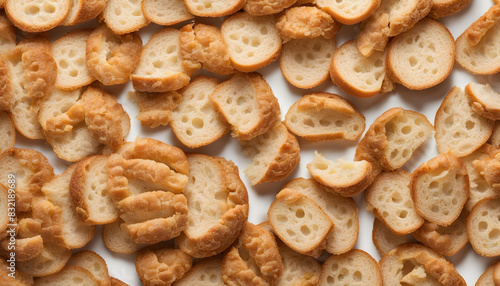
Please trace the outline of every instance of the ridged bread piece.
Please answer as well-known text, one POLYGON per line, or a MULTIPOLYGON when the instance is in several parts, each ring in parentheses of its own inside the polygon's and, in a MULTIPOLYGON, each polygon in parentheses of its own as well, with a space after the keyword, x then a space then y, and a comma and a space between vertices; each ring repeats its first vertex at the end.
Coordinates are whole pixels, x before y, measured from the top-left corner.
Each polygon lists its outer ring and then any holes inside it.
POLYGON ((139 61, 135 69, 132 74, 131 78, 134 88, 139 91, 156 92, 163 92, 177 90, 185 86, 189 83, 191 74, 193 70, 185 68, 181 56, 179 40, 180 31, 172 28, 165 28, 152 35, 147 44, 143 47, 139 61))
POLYGON ((252 185, 275 181, 279 181, 289 176, 298 164, 300 160, 300 147, 297 140, 286 128, 282 123, 278 123, 265 133, 249 141, 240 141, 241 147, 244 154, 252 159, 251 163, 244 171, 251 181, 252 185))
POLYGON ((292 249, 300 253, 308 255, 310 251, 319 248, 324 248, 326 245, 326 238, 331 229, 335 226, 329 216, 313 200, 297 191, 290 189, 282 189, 277 195, 275 200, 268 209, 268 218, 273 228, 275 234, 288 246, 292 249))
POLYGON ((185 4, 185 1, 181 0, 166 1, 158 0, 144 0, 141 4, 142 11, 145 18, 154 23, 165 26, 173 25, 190 19, 194 18, 194 15, 190 13, 185 4))
POLYGON ((80 218, 84 220, 86 224, 95 225, 108 224, 117 220, 120 215, 108 193, 108 177, 106 165, 108 156, 101 155, 87 157, 78 163, 72 176, 69 189, 73 205, 80 218))
POLYGON ((0 52, 4 53, 8 51, 13 49, 16 45, 16 37, 14 28, 12 24, 4 14, 0 14, 0 52))
POLYGON ((494 150, 488 150, 489 156, 484 158, 479 159, 472 162, 473 167, 475 168, 494 192, 496 193, 500 192, 500 178, 499 174, 500 168, 500 150, 496 149, 494 150))
POLYGON ((183 96, 176 91, 172 91, 159 93, 154 93, 134 91, 130 91, 127 95, 132 101, 137 102, 139 108, 139 112, 136 118, 140 121, 142 126, 147 126, 151 128, 155 128, 159 126, 166 126, 171 122, 172 112, 179 104, 183 96))
POLYGON ((465 88, 465 92, 468 97, 470 101, 472 110, 484 117, 494 120, 500 120, 500 94, 493 90, 490 84, 482 84, 471 82, 465 88))
POLYGON ((209 97, 216 109, 231 126, 233 131, 232 135, 240 140, 249 140, 267 132, 273 126, 280 115, 280 109, 277 98, 275 97, 271 88, 261 74, 257 73, 237 73, 228 80, 218 85, 216 89, 211 93, 209 97))
POLYGON ((333 192, 326 187, 321 185, 312 179, 297 178, 289 182, 282 187, 283 189, 287 188, 295 190, 305 195, 310 198, 321 207, 324 212, 330 217, 334 225, 326 237, 326 245, 324 250, 330 253, 338 255, 346 252, 352 249, 357 241, 359 230, 358 208, 356 206, 353 199, 341 196, 333 192))
POLYGON ((189 286, 193 285, 216 286, 226 286, 222 278, 222 256, 219 255, 202 260, 194 265, 182 278, 174 282, 173 286, 189 286))
POLYGON ((338 285, 350 285, 357 286, 368 285, 381 286, 383 285, 382 276, 379 264, 375 259, 363 250, 355 249, 340 255, 332 255, 325 260, 322 266, 319 286, 338 285))
POLYGON ((438 151, 444 153, 449 151, 458 156, 463 157, 472 153, 486 143, 492 132, 494 125, 493 121, 482 116, 473 111, 470 105, 471 104, 465 92, 460 87, 453 87, 444 99, 436 114, 434 123, 436 132, 435 135, 438 151))
POLYGON ((102 239, 106 247, 111 251, 117 253, 127 254, 131 254, 137 252, 141 246, 140 244, 136 244, 132 239, 128 233, 126 229, 126 225, 121 218, 109 224, 103 225, 102 232, 102 239))
POLYGON ((328 78, 329 72, 330 61, 335 50, 336 46, 335 38, 327 39, 323 37, 318 37, 310 39, 293 39, 283 44, 283 48, 280 57, 280 68, 283 75, 289 83, 296 87, 305 89, 312 88, 321 84, 328 78))
POLYGON ((71 251, 63 247, 56 245, 57 244, 45 243, 42 252, 34 258, 26 261, 18 261, 15 268, 27 274, 35 277, 39 277, 51 275, 59 272, 65 265, 71 256, 71 251))
POLYGON ((290 108, 285 116, 284 124, 290 131, 299 136, 311 141, 332 140, 357 140, 361 135, 365 128, 365 118, 350 102, 338 95, 324 92, 318 92, 305 95, 294 103, 290 108))
POLYGON ((276 20, 274 15, 262 16, 252 16, 246 13, 239 13, 235 14, 228 18, 222 23, 221 30, 223 40, 228 49, 230 58, 232 63, 235 68, 243 72, 251 72, 256 70, 269 64, 278 58, 282 47, 282 42, 276 27, 276 20))
POLYGON ((275 14, 282 12, 285 9, 295 4, 298 0, 280 0, 276 1, 270 0, 247 0, 243 8, 244 11, 251 15, 255 16, 275 14))
POLYGON ((424 218, 429 221, 444 227, 451 225, 459 216, 469 196, 469 180, 467 170, 465 164, 457 157, 450 153, 443 153, 423 163, 413 172, 410 184, 411 194, 416 211, 424 218))
POLYGON ((230 15, 235 13, 242 8, 245 4, 246 0, 232 0, 228 1, 214 0, 203 1, 199 0, 184 0, 185 4, 187 8, 190 12, 196 16, 203 17, 218 17, 230 15))
POLYGON ((106 5, 107 0, 72 0, 71 8, 67 16, 61 24, 61 25, 66 26, 76 25, 96 18, 104 9, 106 5))
POLYGON ((170 285, 177 280, 183 277, 183 275, 191 269, 193 260, 190 256, 178 249, 163 247, 150 247, 141 250, 136 254, 135 261, 135 265, 137 273, 144 285, 170 285))
POLYGON ((171 114, 170 126, 177 139, 190 148, 196 148, 207 145, 219 139, 230 130, 230 126, 216 110, 214 105, 210 99, 210 95, 215 90, 219 83, 217 79, 204 76, 199 76, 191 81, 187 87, 181 91, 180 101, 171 114))
POLYGON ((105 8, 100 17, 104 20, 107 26, 116 34, 122 35, 129 33, 134 32, 148 25, 149 21, 144 15, 142 11, 141 5, 142 1, 109 0, 107 0, 105 8))
POLYGON ((318 261, 311 257, 299 253, 291 249, 279 240, 278 245, 283 262, 283 272, 275 286, 313 286, 318 285, 321 272, 321 266, 318 261))
POLYGON ((318 0, 315 4, 320 8, 325 11, 329 13, 335 20, 343 24, 348 25, 352 25, 362 21, 369 17, 379 6, 382 0, 366 0, 344 1, 338 1, 318 0))
POLYGON ((496 219, 500 215, 500 211, 497 206, 500 202, 500 198, 497 196, 490 198, 486 198, 478 202, 472 209, 468 215, 466 225, 468 238, 473 248, 479 255, 487 257, 494 257, 500 255, 500 222, 496 219))
POLYGON ((68 33, 57 40, 52 44, 52 54, 57 65, 57 78, 55 84, 57 88, 65 90, 73 90, 89 84, 93 82, 95 78, 90 72, 87 66, 86 48, 87 44, 87 40, 92 30, 77 30, 68 33))
POLYGON ((340 158, 335 161, 328 160, 321 154, 315 151, 313 160, 306 166, 309 172, 314 179, 323 185, 327 186, 328 189, 345 197, 351 197, 365 190, 374 180, 374 175, 372 169, 372 165, 366 161, 348 161, 340 158))
POLYGON ((453 68, 455 56, 455 48, 453 36, 445 26, 429 18, 425 18, 417 23, 409 30, 395 37, 389 45, 387 53, 387 71, 389 76, 394 82, 399 83, 412 90, 420 90, 432 87, 440 83, 446 79, 453 68))
POLYGON ((397 235, 406 235, 416 230, 424 223, 424 219, 416 212, 412 198, 409 184, 411 179, 411 173, 400 169, 390 172, 384 172, 378 175, 373 182, 367 189, 366 194, 367 209, 372 212, 379 220, 383 222, 397 235))
POLYGON ((0 139, 0 154, 1 154, 7 150, 14 147, 16 137, 16 133, 15 126, 12 120, 6 112, 0 111, 0 134, 2 134, 2 137, 0 139))
POLYGON ((16 27, 27 32, 42 32, 50 30, 60 24, 67 16, 71 7, 71 0, 52 1, 48 0, 6 0, 4 8, 8 16, 16 27))
POLYGON ((96 286, 101 285, 92 275, 89 271, 77 266, 65 266, 60 272, 35 280, 34 286, 56 286, 75 285, 96 286))
POLYGON ((466 7, 471 1, 472 0, 433 0, 431 9, 428 15, 430 17, 434 19, 438 19, 444 17, 457 13, 466 7))
POLYGON ((382 256, 389 252, 393 249, 402 244, 412 242, 416 242, 416 241, 411 234, 403 235, 398 235, 394 233, 387 227, 385 223, 375 218, 374 221, 372 231, 372 239, 373 243, 380 254, 382 256))
POLYGON ((392 90, 382 90, 384 81, 389 80, 386 74, 386 54, 381 51, 375 51, 370 56, 366 57, 361 54, 358 49, 356 40, 352 40, 345 43, 338 48, 333 55, 329 69, 332 81, 345 92, 351 95, 364 98, 373 96, 379 93, 393 91, 392 90))
POLYGON ((106 262, 101 256, 94 252, 89 250, 84 250, 77 253, 73 254, 68 262, 68 265, 72 265, 80 267, 90 272, 93 277, 98 283, 98 285, 103 286, 111 286, 111 283, 106 262))
POLYGON ((214 157, 198 154, 187 154, 189 165, 189 178, 183 192, 188 202, 188 226, 177 240, 177 244, 181 250, 193 257, 198 258, 208 257, 221 253, 234 242, 248 217, 248 196, 246 188, 239 176, 238 168, 232 162, 220 157, 214 157))

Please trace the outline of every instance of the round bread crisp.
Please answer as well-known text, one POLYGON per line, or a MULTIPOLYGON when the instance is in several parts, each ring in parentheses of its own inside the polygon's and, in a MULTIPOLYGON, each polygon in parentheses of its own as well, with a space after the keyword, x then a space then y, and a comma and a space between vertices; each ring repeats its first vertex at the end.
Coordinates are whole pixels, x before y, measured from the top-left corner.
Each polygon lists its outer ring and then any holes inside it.
POLYGON ((370 0, 340 1, 316 0, 316 5, 323 10, 327 12, 337 21, 344 24, 348 25, 352 25, 362 21, 369 17, 375 10, 379 7, 381 0, 370 0))
POLYGON ((372 232, 372 240, 374 244, 381 256, 383 256, 390 251, 400 245, 406 243, 412 242, 416 242, 416 241, 411 234, 403 235, 399 235, 395 234, 382 222, 376 218, 374 220, 372 232))
POLYGON ((72 6, 67 17, 65 19, 60 25, 67 26, 76 25, 96 18, 104 9, 106 5, 107 0, 72 0, 72 6))
POLYGON ((181 279, 176 281, 174 285, 177 286, 191 286, 195 285, 212 286, 222 286, 226 285, 222 278, 222 259, 221 255, 218 255, 202 260, 193 266, 181 279))
POLYGON ((45 243, 42 251, 39 255, 32 259, 27 261, 20 261, 16 263, 16 268, 20 270, 29 275, 37 277, 45 276, 57 273, 65 266, 66 262, 70 259, 71 253, 72 252, 64 247, 62 247, 49 243, 45 243))
POLYGON ((418 90, 430 88, 440 83, 446 79, 450 73, 453 67, 455 56, 455 51, 454 38, 448 29, 443 25, 431 19, 425 18, 417 23, 409 30, 395 37, 391 42, 388 48, 387 59, 387 70, 389 75, 392 80, 403 85, 409 89, 418 90))
POLYGON ((122 219, 119 219, 114 222, 107 224, 103 225, 102 230, 102 239, 105 245, 109 250, 113 252, 127 254, 131 254, 135 253, 139 249, 141 245, 136 244, 132 239, 128 233, 125 225, 122 219))
POLYGON ((467 219, 467 233, 471 244, 474 250, 479 254, 486 257, 492 257, 500 255, 500 223, 497 218, 500 216, 500 210, 498 206, 500 203, 500 197, 497 196, 492 198, 486 198, 478 202, 471 210, 467 219))
POLYGON ((34 285, 39 286, 59 286, 74 285, 79 284, 87 286, 99 286, 103 284, 99 283, 90 272, 78 266, 65 266, 60 272, 44 277, 40 278, 36 280, 34 285))
POLYGON ((498 285, 496 284, 500 282, 500 280, 495 280, 494 274, 497 269, 500 270, 500 263, 496 262, 489 266, 478 279, 476 282, 475 286, 489 286, 498 285))
POLYGON ((112 0, 107 0, 106 6, 104 10, 101 15, 104 20, 109 28, 116 34, 122 35, 136 31, 143 27, 147 26, 149 24, 149 20, 144 16, 142 10, 141 5, 143 1, 112 0))
POLYGON ((229 0, 224 1, 220 0, 210 0, 206 1, 196 0, 185 0, 184 2, 189 11, 193 14, 200 17, 218 17, 230 15, 235 13, 242 8, 245 4, 245 0, 229 0))
POLYGON ((80 267, 90 272, 96 281, 98 282, 100 286, 111 286, 111 283, 106 262, 100 255, 92 251, 88 250, 84 250, 79 252, 72 255, 67 265, 72 265, 80 267))
POLYGON ((379 264, 376 260, 363 250, 354 249, 346 253, 339 255, 332 255, 325 260, 322 267, 319 285, 323 286, 344 285, 361 286, 365 285, 382 286, 382 276, 379 264))
POLYGON ((187 8, 183 0, 171 0, 167 1, 159 0, 143 0, 141 5, 143 14, 144 14, 145 18, 159 25, 167 26, 175 24, 194 18, 187 8))
POLYGON ((7 0, 5 4, 5 11, 15 26, 26 32, 42 32, 50 30, 60 24, 67 16, 71 7, 72 0, 62 0, 58 1, 42 0, 7 0))

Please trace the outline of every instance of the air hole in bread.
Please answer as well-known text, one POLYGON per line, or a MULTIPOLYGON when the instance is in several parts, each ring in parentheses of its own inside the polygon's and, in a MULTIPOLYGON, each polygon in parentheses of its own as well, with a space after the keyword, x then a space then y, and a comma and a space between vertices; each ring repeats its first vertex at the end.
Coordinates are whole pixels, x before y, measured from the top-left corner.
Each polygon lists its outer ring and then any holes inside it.
POLYGON ((310 127, 314 127, 315 125, 313 121, 309 118, 308 118, 304 120, 303 123, 305 125, 310 127))
POLYGON ((133 16, 134 16, 138 17, 143 15, 141 11, 139 10, 137 10, 133 12, 132 15, 133 16))
POLYGON ((204 124, 204 123, 203 119, 199 118, 194 118, 192 121, 193 128, 194 127, 198 129, 199 129, 203 128, 204 124))
POLYGON ((289 229, 286 230, 286 231, 289 236, 295 236, 295 232, 293 230, 289 229))
POLYGON ((431 207, 431 211, 436 213, 439 212, 439 206, 435 205, 434 205, 431 207))
POLYGON ((355 271, 353 274, 353 279, 354 281, 358 281, 358 282, 362 280, 362 273, 359 271, 355 271))
POLYGON ((300 229, 302 234, 304 234, 306 236, 310 235, 311 231, 310 231, 309 227, 304 225, 304 227, 303 225, 300 229))
POLYGON ((330 121, 325 119, 321 119, 319 122, 321 126, 325 126, 325 127, 330 125, 331 123, 330 121))
POLYGON ((399 193, 393 193, 391 198, 394 203, 398 203, 402 201, 403 199, 402 195, 399 193))
POLYGON ((251 43, 252 47, 256 47, 260 46, 261 43, 259 39, 254 38, 251 43))
POLYGON ((471 130, 475 127, 475 123, 473 121, 467 120, 469 121, 466 121, 465 125, 467 130, 471 130))
POLYGON ((254 52, 253 51, 249 51, 247 54, 248 57, 253 57, 254 56, 254 52))
POLYGON ((500 236, 500 230, 498 229, 494 229, 489 232, 489 239, 491 240, 495 240, 499 238, 500 236))
POLYGON ((297 218, 303 218, 305 216, 305 212, 301 209, 298 209, 295 214, 297 218))
POLYGON ((33 15, 38 14, 40 10, 39 7, 38 7, 34 5, 30 5, 25 8, 25 14, 29 15, 33 15))
POLYGON ((298 64, 302 64, 303 60, 303 55, 299 53, 300 54, 296 54, 294 57, 294 59, 298 64))
POLYGON ((278 221, 284 223, 288 221, 288 218, 286 216, 282 215, 278 215, 277 218, 278 221))
POLYGON ((396 158, 399 152, 396 148, 395 150, 392 151, 390 155, 391 160, 392 159, 396 158))
POLYGON ((161 68, 163 66, 163 62, 161 61, 155 61, 154 63, 153 61, 153 66, 156 68, 161 68))
POLYGON ((398 216, 403 219, 407 217, 408 213, 406 210, 403 210, 399 212, 398 216))
POLYGON ((414 67, 417 63, 417 59, 413 56, 409 58, 409 63, 411 67, 414 67))
POLYGON ((307 53, 306 56, 309 60, 314 60, 315 58, 315 56, 311 53, 307 53))
POLYGON ((59 65, 61 68, 66 69, 68 67, 68 63, 64 60, 60 60, 62 61, 59 61, 59 65))
POLYGON ((239 36, 236 34, 231 34, 229 38, 233 40, 238 40, 239 36))
POLYGON ((302 75, 298 75, 294 78, 296 78, 296 80, 301 81, 303 80, 303 76, 302 75))
POLYGON ((387 211, 383 211, 382 216, 384 217, 388 217, 388 215, 389 215, 387 211))
POLYGON ((401 130, 402 133, 406 135, 410 133, 412 129, 411 126, 404 126, 401 130))
POLYGON ((78 71, 76 70, 71 70, 69 73, 70 76, 73 77, 77 77, 78 75, 78 71))
POLYGON ((72 279, 73 283, 80 284, 84 282, 82 278, 77 277, 73 277, 72 279))
POLYGON ((249 41, 250 40, 246 37, 242 37, 242 42, 246 45, 248 45, 249 41))

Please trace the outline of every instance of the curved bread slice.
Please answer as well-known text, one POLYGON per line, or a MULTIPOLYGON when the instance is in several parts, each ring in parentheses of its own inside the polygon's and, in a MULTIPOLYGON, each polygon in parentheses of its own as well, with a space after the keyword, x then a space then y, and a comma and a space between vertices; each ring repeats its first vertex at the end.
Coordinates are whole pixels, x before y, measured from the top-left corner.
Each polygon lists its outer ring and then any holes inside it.
POLYGON ((113 277, 110 277, 111 285, 112 286, 129 286, 129 285, 118 279, 113 277))
POLYGON ((91 273, 94 278, 100 286, 111 286, 111 283, 108 271, 107 265, 104 259, 96 253, 88 250, 84 250, 79 252, 72 255, 67 265, 72 265, 80 267, 86 270, 91 273))
POLYGON ((16 36, 14 28, 12 24, 5 15, 1 14, 0 17, 0 52, 5 53, 15 48, 16 44, 16 36))
POLYGON ((25 273, 17 269, 16 270, 15 278, 9 276, 10 272, 11 273, 9 269, 10 265, 4 258, 0 258, 0 264, 1 268, 0 273, 1 273, 3 282, 10 286, 10 285, 15 286, 28 286, 33 285, 34 281, 32 276, 25 273))
POLYGON ((337 21, 343 24, 352 25, 362 21, 369 17, 379 6, 382 0, 366 0, 344 1, 339 1, 317 0, 316 5, 323 10, 327 12, 337 21))
POLYGON ((170 285, 181 278, 191 269, 193 260, 190 256, 177 249, 167 248, 160 248, 146 248, 138 252, 135 258, 135 265, 137 273, 144 285, 170 285))
POLYGON ((257 16, 264 15, 276 14, 281 12, 285 9, 295 4, 298 0, 280 0, 276 1, 264 0, 247 0, 243 8, 244 11, 251 15, 257 16))
POLYGON ((165 126, 171 123, 173 110, 178 106, 182 99, 182 95, 176 91, 172 91, 160 93, 141 92, 137 91, 133 92, 131 91, 126 95, 131 99, 137 102, 139 107, 139 112, 136 118, 140 121, 142 126, 147 126, 151 128, 155 128, 161 125, 165 126))
POLYGON ((310 141, 331 140, 340 139, 351 140, 357 140, 361 135, 365 128, 365 117, 347 100, 335 94, 322 92, 307 94, 293 104, 288 111, 283 122, 291 132, 310 141))
POLYGON ((369 186, 373 182, 374 178, 371 164, 366 161, 355 161, 353 162, 347 161, 341 158, 335 161, 331 161, 325 158, 320 154, 315 151, 313 160, 307 166, 309 172, 314 179, 340 195, 347 197, 351 197, 359 193, 369 186))
POLYGON ((189 11, 196 16, 203 17, 218 17, 230 15, 235 13, 242 8, 245 4, 246 0, 232 0, 228 1, 214 0, 210 0, 205 2, 198 0, 184 0, 185 4, 189 11))
POLYGON ((42 32, 50 30, 60 24, 67 16, 71 8, 72 2, 71 0, 52 1, 48 0, 38 0, 34 1, 30 0, 5 0, 5 11, 15 26, 24 31, 29 32, 42 32))
POLYGON ((59 272, 65 265, 71 256, 71 251, 63 247, 58 246, 55 244, 45 243, 42 251, 39 255, 32 259, 25 261, 18 261, 16 264, 16 268, 27 274, 35 277, 39 277, 51 275, 59 272))
POLYGON ((435 122, 435 128, 436 132, 435 137, 439 153, 444 153, 449 151, 458 156, 463 157, 472 153, 486 143, 492 132, 494 125, 493 121, 482 116, 473 111, 470 105, 470 102, 463 90, 458 87, 453 87, 444 99, 440 107, 436 113, 435 122))
POLYGON ((433 0, 431 9, 428 15, 430 17, 434 19, 438 19, 444 17, 454 14, 460 11, 466 7, 471 1, 472 0, 433 0))
POLYGON ((363 250, 355 249, 340 255, 332 255, 325 260, 322 266, 320 281, 320 285, 324 286, 341 284, 346 285, 367 285, 382 286, 382 276, 379 264, 375 259, 363 250))
POLYGON ((0 154, 1 154, 7 150, 14 147, 15 142, 16 134, 15 126, 12 120, 6 112, 0 111, 0 134, 2 134, 2 137, 0 139, 0 154))
POLYGON ((411 193, 416 211, 424 218, 429 221, 445 227, 451 225, 459 216, 469 196, 469 180, 465 164, 455 155, 448 153, 443 153, 438 156, 428 161, 423 163, 413 172, 410 184, 411 193))
POLYGON ((327 39, 321 37, 317 37, 312 39, 293 39, 283 44, 283 47, 280 58, 280 68, 283 75, 289 83, 296 87, 305 89, 312 88, 321 84, 327 79, 329 74, 330 60, 335 50, 336 46, 335 38, 327 39))
POLYGON ((426 18, 417 23, 409 30, 395 37, 391 42, 388 48, 387 57, 387 69, 389 77, 395 82, 399 83, 412 90, 420 90, 432 87, 440 83, 446 79, 453 68, 455 56, 455 51, 454 38, 448 29, 443 25, 433 20, 426 18))
POLYGON ((283 272, 276 285, 279 286, 313 286, 318 285, 321 272, 321 266, 318 261, 311 257, 299 253, 291 249, 282 242, 278 242, 279 249, 283 262, 283 272))
POLYGON ((77 281, 83 285, 94 286, 102 285, 94 277, 90 272, 78 266, 65 266, 60 272, 44 277, 40 278, 36 280, 34 285, 39 286, 63 286, 72 284, 77 281))
POLYGON ((251 164, 243 172, 249 177, 252 185, 274 181, 279 181, 289 176, 298 164, 300 160, 300 148, 297 140, 286 128, 282 123, 278 123, 264 134, 260 135, 253 139, 248 141, 240 141, 241 147, 244 154, 252 159, 251 164))
POLYGON ((189 286, 194 285, 217 286, 224 286, 225 284, 222 278, 222 256, 215 256, 203 260, 192 267, 181 279, 176 281, 173 285, 176 286, 189 286))
POLYGON ((60 25, 67 26, 76 25, 96 18, 104 9, 106 5, 107 0, 73 0, 71 8, 68 15, 65 19, 60 25))
POLYGON ((490 84, 482 84, 471 82, 465 87, 465 92, 468 97, 470 101, 472 110, 480 115, 493 120, 500 120, 500 94, 493 90, 490 84))
POLYGON ((132 239, 128 233, 126 229, 126 225, 121 218, 114 222, 107 224, 103 225, 102 232, 102 239, 105 245, 110 251, 118 253, 126 254, 130 254, 134 253, 138 251, 141 245, 136 244, 132 239))
POLYGON ((478 279, 476 282, 475 286, 486 286, 497 285, 500 281, 494 279, 494 273, 498 270, 500 270, 500 263, 496 262, 489 266, 478 279))
POLYGON ((214 105, 210 99, 210 95, 215 90, 219 83, 217 79, 203 76, 199 76, 191 81, 187 87, 181 91, 182 96, 178 105, 173 111, 171 115, 170 126, 177 139, 190 148, 196 148, 207 145, 219 139, 230 130, 230 127, 216 110, 214 105))
POLYGON ((424 219, 416 212, 412 198, 409 184, 411 179, 411 173, 400 169, 390 172, 384 172, 378 175, 369 187, 366 192, 367 209, 373 212, 376 217, 387 225, 395 234, 402 235, 408 234, 418 229, 424 223, 424 219))
POLYGON ((500 222, 496 219, 500 215, 500 211, 497 206, 500 202, 500 198, 497 196, 490 198, 486 198, 478 202, 471 210, 467 219, 467 234, 470 242, 474 250, 479 254, 486 257, 491 257, 498 256, 500 252, 500 222))
POLYGON ((376 248, 382 257, 393 249, 402 244, 412 242, 417 242, 411 234, 403 235, 399 235, 395 234, 387 227, 385 223, 375 218, 374 220, 372 232, 372 240, 376 248))
POLYGON ((252 16, 246 13, 237 13, 226 19, 222 24, 221 30, 223 41, 227 46, 232 64, 237 69, 244 72, 251 72, 267 65, 277 59, 282 47, 282 42, 276 27, 276 20, 274 15, 264 16, 252 16))
POLYGON ((193 14, 190 13, 183 0, 164 1, 158 0, 144 0, 141 4, 142 10, 144 17, 150 21, 159 25, 167 26, 172 25, 194 18, 193 14))
POLYGON ((116 34, 122 35, 128 33, 134 32, 148 25, 149 21, 143 14, 141 6, 142 1, 111 0, 107 0, 106 6, 104 10, 101 15, 105 22, 108 27, 116 34))

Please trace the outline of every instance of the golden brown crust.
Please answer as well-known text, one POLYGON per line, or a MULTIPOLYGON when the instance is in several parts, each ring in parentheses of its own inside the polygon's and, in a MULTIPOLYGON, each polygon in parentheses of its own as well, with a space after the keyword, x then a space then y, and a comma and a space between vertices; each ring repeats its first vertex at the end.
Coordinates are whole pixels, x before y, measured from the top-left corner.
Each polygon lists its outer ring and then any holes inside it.
POLYGON ((5 257, 8 257, 12 252, 15 253, 15 257, 16 261, 27 261, 36 257, 42 252, 43 248, 43 240, 41 236, 37 234, 37 236, 26 238, 16 238, 15 243, 15 250, 13 251, 9 249, 10 236, 6 238, 1 241, 1 245, 3 254, 6 254, 5 257))
POLYGON ((463 35, 465 35, 466 39, 469 44, 473 46, 478 44, 481 40, 484 35, 497 23, 500 18, 500 5, 494 5, 484 14, 477 20, 473 23, 464 31, 463 35))
POLYGON ((473 163, 474 168, 482 175, 490 187, 496 192, 500 192, 500 151, 495 149, 493 154, 490 155, 489 159, 488 157, 483 159, 475 160, 473 163))
POLYGON ((134 89, 140 91, 168 91, 177 90, 187 85, 190 81, 190 77, 184 73, 180 72, 178 73, 172 73, 164 77, 160 78, 155 78, 143 77, 136 75, 132 76, 132 81, 134 89))
POLYGON ((276 14, 291 6, 297 2, 297 0, 280 0, 276 1, 264 0, 247 0, 243 8, 244 11, 251 15, 256 16, 265 15, 276 14))
POLYGON ((6 111, 10 110, 11 98, 12 97, 11 90, 11 81, 8 64, 6 60, 3 56, 0 56, 0 110, 4 110, 6 111))
POLYGON ((138 251, 141 245, 134 243, 127 231, 126 225, 121 218, 114 222, 109 224, 103 225, 102 230, 102 239, 105 245, 110 251, 118 253, 127 254, 132 254, 138 251))
POLYGON ((76 2, 79 4, 79 7, 74 7, 70 8, 72 9, 77 9, 77 11, 74 15, 72 12, 72 10, 70 12, 66 18, 60 25, 67 26, 76 25, 96 18, 103 11, 106 6, 107 0, 80 0, 76 2), (71 14, 75 16, 71 19, 69 17, 71 14))
POLYGON ((155 128, 161 125, 165 126, 169 124, 171 119, 170 117, 172 112, 182 99, 182 95, 175 91, 169 91, 171 92, 159 93, 154 93, 134 92, 139 106, 139 113, 136 118, 140 121, 142 126, 147 126, 153 128, 155 128))
POLYGON ((192 268, 192 258, 188 255, 177 249, 165 248, 147 248, 138 252, 135 258, 135 265, 139 277, 145 286, 152 285, 160 286, 162 285, 167 286, 178 280, 192 268))
POLYGON ((390 18, 389 14, 376 11, 372 16, 365 21, 361 23, 360 28, 361 30, 358 36, 357 44, 359 50, 361 54, 365 56, 369 56, 375 51, 384 51, 389 39, 390 27, 389 29, 390 18))
POLYGON ((6 259, 0 258, 0 276, 2 280, 3 284, 4 282, 6 286, 29 286, 33 285, 33 277, 17 269, 16 268, 15 275, 15 279, 8 275, 11 273, 9 267, 10 267, 10 263, 5 260, 6 259))
MULTIPOLYGON (((66 18, 70 11, 71 7, 71 0, 65 0, 55 3, 58 7, 58 13, 54 13, 50 14, 46 11, 42 11, 47 15, 41 15, 46 17, 42 19, 40 23, 35 24, 34 22, 35 15, 29 15, 32 17, 26 17, 30 14, 25 13, 19 10, 24 10, 23 5, 24 1, 20 4, 15 5, 18 0, 5 0, 4 9, 9 18, 15 26, 24 31, 33 33, 37 33, 47 31, 55 27, 61 23, 66 18)), ((38 8, 36 14, 39 14, 40 8, 37 6, 34 7, 38 8)), ((57 9, 52 6, 52 7, 55 11, 57 9)), ((36 19, 39 21, 41 19, 36 19)))
POLYGON ((434 19, 438 19, 444 17, 454 14, 460 11, 466 7, 471 1, 472 0, 452 0, 438 1, 434 0, 430 11, 428 15, 430 17, 434 19))
POLYGON ((129 286, 129 285, 122 281, 116 278, 112 277, 110 277, 111 285, 112 286, 129 286))
POLYGON ((497 92, 493 90, 490 84, 468 83, 465 88, 465 93, 469 99, 472 110, 478 114, 487 118, 494 120, 500 119, 500 108, 499 104, 495 100, 498 96, 497 92))
POLYGON ((63 247, 58 246, 54 244, 49 243, 45 243, 42 252, 37 256, 30 260, 25 261, 21 261, 16 264, 16 268, 29 275, 37 277, 46 276, 57 273, 64 267, 66 263, 69 259, 71 255, 71 251, 63 247))
POLYGON ((44 243, 53 243, 66 248, 65 240, 63 233, 63 226, 62 209, 49 201, 44 196, 38 195, 33 199, 32 206, 32 218, 26 218, 19 221, 19 230, 18 237, 30 237, 37 234, 40 234, 44 243))
MULTIPOLYGON (((245 4, 246 0, 237 0, 225 1, 223 5, 224 8, 220 8, 219 11, 215 10, 216 11, 207 11, 203 9, 199 10, 197 8, 198 5, 202 6, 194 1, 190 0, 185 0, 185 3, 189 11, 194 15, 201 17, 220 17, 234 14, 235 13, 242 9, 245 4)), ((211 0, 214 2, 218 2, 211 0)))

